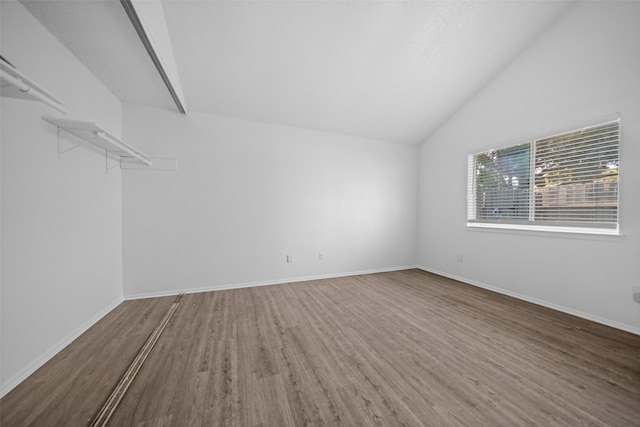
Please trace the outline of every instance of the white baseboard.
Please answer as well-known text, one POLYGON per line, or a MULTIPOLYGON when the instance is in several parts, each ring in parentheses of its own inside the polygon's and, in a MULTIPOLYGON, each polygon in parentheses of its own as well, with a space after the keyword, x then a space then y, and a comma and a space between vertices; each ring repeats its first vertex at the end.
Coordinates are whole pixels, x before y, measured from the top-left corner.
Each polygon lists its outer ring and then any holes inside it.
POLYGON ((33 373, 51 359, 63 349, 100 320, 125 300, 121 297, 115 301, 90 319, 74 331, 69 334, 39 357, 12 377, 0 385, 0 399, 12 390, 33 373))
POLYGON ((138 294, 125 295, 125 300, 131 300, 175 295, 183 293, 196 293, 252 287, 265 286, 308 281, 360 275, 404 270, 418 268, 414 265, 406 266, 385 268, 359 271, 300 277, 279 279, 275 280, 229 284, 218 285, 193 288, 184 288, 167 291, 138 294))
POLYGON ((528 302, 578 317, 598 323, 618 329, 638 335, 640 335, 640 328, 625 324, 570 308, 553 303, 503 289, 465 278, 423 266, 417 266, 418 269, 459 281, 464 283, 482 288, 528 302))
POLYGON ((319 275, 275 280, 218 285, 206 287, 177 289, 170 291, 131 295, 120 298, 94 316, 80 327, 68 335, 41 356, 8 380, 0 385, 0 399, 8 393, 68 345, 91 327, 125 300, 130 300, 175 295, 181 293, 194 293, 262 286, 309 281, 316 280, 386 272, 397 271, 417 268, 424 271, 440 275, 455 280, 542 306, 635 334, 640 336, 640 328, 607 319, 567 307, 534 298, 465 278, 419 265, 405 266, 319 275))

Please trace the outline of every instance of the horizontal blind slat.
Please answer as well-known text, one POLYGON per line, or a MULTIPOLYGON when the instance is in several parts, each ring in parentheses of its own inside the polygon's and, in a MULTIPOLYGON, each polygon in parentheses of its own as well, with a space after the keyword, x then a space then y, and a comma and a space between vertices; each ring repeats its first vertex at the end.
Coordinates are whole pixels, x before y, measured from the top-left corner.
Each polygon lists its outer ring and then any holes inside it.
POLYGON ((468 161, 468 196, 467 217, 470 222, 486 222, 566 225, 573 223, 600 227, 604 224, 617 227, 618 207, 619 119, 613 121, 536 140, 532 143, 522 144, 470 155, 468 161), (530 162, 532 147, 535 147, 535 162, 530 162))

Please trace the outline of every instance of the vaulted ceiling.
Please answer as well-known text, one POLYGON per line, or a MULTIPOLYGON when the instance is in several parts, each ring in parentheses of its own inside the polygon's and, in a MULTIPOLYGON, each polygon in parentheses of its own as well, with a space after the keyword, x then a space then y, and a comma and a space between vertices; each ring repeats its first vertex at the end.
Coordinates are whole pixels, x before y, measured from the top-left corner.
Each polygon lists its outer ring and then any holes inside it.
MULTIPOLYGON (((160 3, 173 56, 170 61, 177 70, 177 80, 183 91, 187 112, 206 113, 404 143, 420 143, 512 61, 571 6, 568 2, 521 1, 515 2, 491 1, 394 1, 165 1, 160 3)), ((119 1, 46 1, 22 0, 23 4, 123 102, 178 111, 119 1)))

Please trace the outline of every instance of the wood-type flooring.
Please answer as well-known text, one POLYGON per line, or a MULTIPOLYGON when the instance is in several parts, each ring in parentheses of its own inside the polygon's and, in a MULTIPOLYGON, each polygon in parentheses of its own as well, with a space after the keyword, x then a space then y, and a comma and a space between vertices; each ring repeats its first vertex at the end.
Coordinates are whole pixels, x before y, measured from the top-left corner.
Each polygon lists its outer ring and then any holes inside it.
MULTIPOLYGON (((418 270, 392 272, 186 295, 110 421, 111 426, 239 426, 244 427, 337 426, 640 426, 640 336, 625 332, 418 270)), ((126 301, 0 401, 1 426, 87 426, 174 298, 126 301)))

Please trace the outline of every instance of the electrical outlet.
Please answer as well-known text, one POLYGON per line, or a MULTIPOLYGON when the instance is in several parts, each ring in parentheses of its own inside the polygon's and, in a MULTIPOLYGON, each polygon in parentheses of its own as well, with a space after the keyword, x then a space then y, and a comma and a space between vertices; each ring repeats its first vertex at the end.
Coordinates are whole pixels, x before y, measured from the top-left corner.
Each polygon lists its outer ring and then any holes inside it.
POLYGON ((325 254, 323 252, 319 252, 318 257, 319 260, 322 261, 325 259, 325 254))
POLYGON ((286 257, 286 262, 289 263, 293 263, 293 256, 289 254, 286 257))
POLYGON ((640 305, 640 286, 632 286, 632 293, 634 302, 639 303, 640 305))
POLYGON ((463 254, 461 253, 457 255, 457 261, 459 262, 463 262, 463 254))

